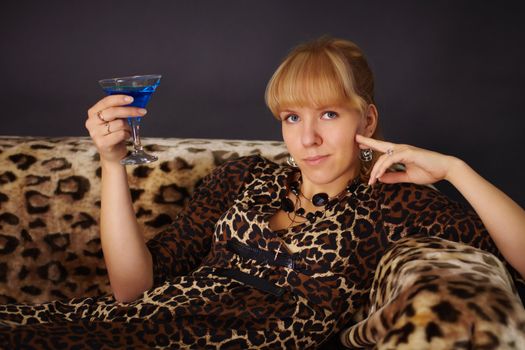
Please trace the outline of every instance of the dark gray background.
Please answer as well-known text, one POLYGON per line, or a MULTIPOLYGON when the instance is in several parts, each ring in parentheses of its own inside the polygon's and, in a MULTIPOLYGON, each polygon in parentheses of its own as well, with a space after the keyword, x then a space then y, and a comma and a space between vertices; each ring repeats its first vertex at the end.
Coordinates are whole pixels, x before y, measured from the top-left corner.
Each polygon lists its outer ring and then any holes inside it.
POLYGON ((258 1, 241 0, 235 1, 72 1, 14 1, 3 3, 0 15, 0 66, 2 81, 0 85, 1 113, 0 135, 74 136, 87 134, 83 126, 87 108, 104 95, 96 83, 98 79, 117 76, 160 72, 164 77, 148 108, 149 116, 142 128, 143 136, 253 139, 280 140, 280 128, 264 105, 263 95, 267 80, 289 49, 300 42, 325 34, 352 39, 364 49, 376 74, 376 91, 381 120, 386 138, 395 142, 409 143, 459 156, 524 206, 525 196, 521 183, 524 157, 524 114, 525 11, 521 1, 283 1, 272 0, 258 1))

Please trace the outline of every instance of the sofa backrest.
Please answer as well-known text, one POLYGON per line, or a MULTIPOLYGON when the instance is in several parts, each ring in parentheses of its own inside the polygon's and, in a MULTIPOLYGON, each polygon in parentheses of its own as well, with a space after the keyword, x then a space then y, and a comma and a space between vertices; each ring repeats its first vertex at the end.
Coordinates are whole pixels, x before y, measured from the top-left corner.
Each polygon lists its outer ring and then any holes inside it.
MULTIPOLYGON (((0 137, 0 303, 27 302, 41 302, 49 300, 101 294, 110 292, 99 239, 100 175, 99 156, 90 139, 86 137, 43 138, 25 137, 0 137)), ((143 226, 146 240, 169 224, 187 200, 199 180, 224 161, 246 155, 260 154, 269 159, 281 163, 286 159, 287 153, 283 143, 278 141, 256 141, 204 139, 144 138, 145 150, 159 156, 159 161, 147 165, 127 167, 132 198, 139 222, 143 226)))

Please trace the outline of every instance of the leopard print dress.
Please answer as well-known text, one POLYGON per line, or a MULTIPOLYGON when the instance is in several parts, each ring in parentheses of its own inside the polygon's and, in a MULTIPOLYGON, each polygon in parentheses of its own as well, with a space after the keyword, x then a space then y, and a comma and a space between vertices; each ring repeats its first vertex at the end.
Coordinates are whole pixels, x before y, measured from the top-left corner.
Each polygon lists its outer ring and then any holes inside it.
MULTIPOLYGON (((193 194, 192 199, 168 229, 160 233, 147 243, 154 259, 154 287, 134 302, 118 304, 112 296, 57 301, 36 305, 0 305, 0 345, 5 348, 45 349, 101 348, 296 349, 315 348, 365 310, 376 267, 381 257, 392 243, 406 236, 417 235, 437 236, 471 245, 499 255, 498 251, 477 216, 428 187, 405 184, 385 185, 354 184, 346 196, 309 221, 286 230, 271 231, 268 221, 279 208, 293 170, 268 161, 258 156, 250 156, 227 162, 205 178, 193 194)), ((518 287, 523 288, 523 281, 511 270, 518 287)))

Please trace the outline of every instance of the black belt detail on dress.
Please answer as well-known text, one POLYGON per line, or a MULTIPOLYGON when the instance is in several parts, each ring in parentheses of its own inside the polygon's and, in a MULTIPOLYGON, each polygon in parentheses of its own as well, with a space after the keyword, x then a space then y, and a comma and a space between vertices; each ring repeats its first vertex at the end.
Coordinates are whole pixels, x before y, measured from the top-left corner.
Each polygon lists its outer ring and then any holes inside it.
POLYGON ((277 286, 265 279, 248 274, 236 269, 218 269, 217 274, 222 276, 231 278, 243 283, 251 286, 260 290, 274 295, 278 297, 282 296, 286 289, 277 286))
POLYGON ((226 245, 229 250, 242 257, 248 259, 253 259, 260 263, 266 263, 270 265, 287 267, 293 269, 297 268, 297 258, 285 252, 280 253, 276 255, 275 253, 246 245, 242 243, 235 239, 228 240, 226 245))

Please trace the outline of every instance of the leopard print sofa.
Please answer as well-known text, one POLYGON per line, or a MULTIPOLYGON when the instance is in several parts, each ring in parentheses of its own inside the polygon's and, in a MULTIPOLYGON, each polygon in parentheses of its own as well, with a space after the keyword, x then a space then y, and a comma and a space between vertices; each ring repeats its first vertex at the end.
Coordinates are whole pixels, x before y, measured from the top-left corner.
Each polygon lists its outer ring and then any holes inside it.
MULTIPOLYGON (((111 292, 102 254, 98 228, 100 201, 100 176, 99 157, 91 140, 83 137, 59 138, 0 137, 0 303, 37 303, 57 299, 99 295, 111 292)), ((283 142, 226 140, 145 138, 143 142, 146 151, 159 156, 159 161, 147 165, 127 167, 132 198, 138 220, 144 226, 145 239, 149 238, 169 224, 184 204, 197 183, 216 166, 229 159, 252 154, 260 154, 279 163, 283 162, 287 155, 283 142)))
MULTIPOLYGON (((102 295, 110 292, 99 239, 98 222, 100 203, 100 171, 98 155, 90 139, 81 137, 61 138, 0 137, 0 304, 37 303, 58 299, 102 295)), ((384 256, 374 279, 368 317, 343 333, 343 341, 349 346, 382 349, 466 349, 475 348, 484 349, 523 348, 520 342, 525 332, 524 311, 506 271, 497 259, 475 249, 447 242, 431 242, 416 240, 401 240, 384 256), (479 330, 489 331, 477 336, 483 342, 474 344, 472 340, 451 344, 446 342, 458 329, 468 335, 479 330), (446 312, 427 313, 428 305, 440 305, 447 301, 446 312), (503 326, 486 328, 485 318, 503 326), (437 266, 442 273, 436 277, 435 272, 428 269, 428 265, 437 266)), ((285 162, 287 152, 282 142, 260 141, 144 138, 145 150, 158 156, 160 161, 144 166, 127 167, 132 198, 138 220, 144 228, 145 240, 151 237, 172 221, 200 180, 215 167, 227 160, 245 155, 259 154, 278 163, 285 162)), ((322 348, 331 349, 339 347, 337 338, 333 338, 322 348)))

